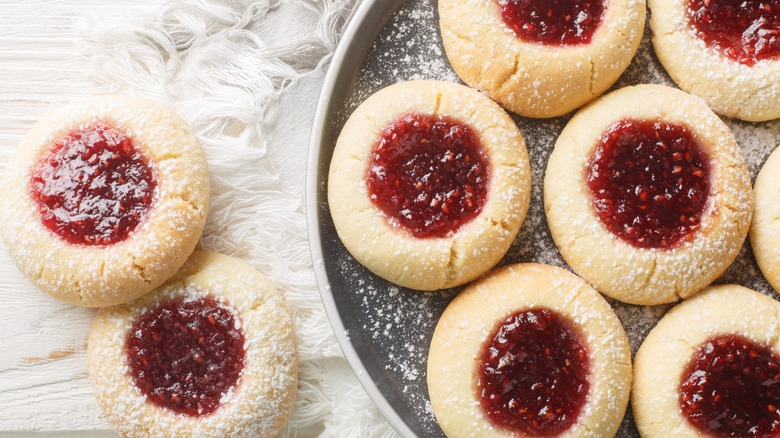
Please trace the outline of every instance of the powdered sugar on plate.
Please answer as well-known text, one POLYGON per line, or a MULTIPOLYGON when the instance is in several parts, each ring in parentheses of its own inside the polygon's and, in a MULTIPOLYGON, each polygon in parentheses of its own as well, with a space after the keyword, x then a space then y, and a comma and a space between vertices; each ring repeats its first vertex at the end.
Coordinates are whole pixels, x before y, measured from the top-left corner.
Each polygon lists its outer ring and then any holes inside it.
MULTIPOLYGON (((380 279, 359 264, 347 253, 333 229, 325 202, 322 198, 319 204, 323 230, 322 248, 331 289, 350 340, 376 385, 399 415, 418 435, 443 436, 431 412, 426 383, 426 365, 429 342, 439 316, 459 289, 430 293, 405 290, 380 279)), ((332 117, 333 142, 350 113, 369 96, 383 87, 402 81, 418 79, 434 79, 460 83, 448 62, 442 46, 435 0, 406 0, 391 16, 375 40, 356 78, 349 97, 344 101, 339 112, 332 117)), ((546 165, 556 139, 571 116, 542 120, 513 117, 523 133, 530 157, 532 173, 532 192, 530 209, 518 237, 501 263, 536 262, 568 268, 553 242, 547 227, 543 203, 543 179, 546 165)), ((780 140, 780 121, 755 124, 726 119, 746 155, 751 177, 755 178, 761 166, 780 140)), ((673 84, 654 54, 650 40, 650 32, 647 25, 639 52, 613 89, 644 83, 673 84)), ((634 354, 647 334, 671 305, 641 307, 608 300, 626 329, 634 354)), ((762 277, 747 242, 736 261, 716 283, 736 283, 778 298, 762 277)), ((617 437, 639 437, 629 409, 617 437)), ((326 173, 322 173, 319 180, 325 183, 326 173)))

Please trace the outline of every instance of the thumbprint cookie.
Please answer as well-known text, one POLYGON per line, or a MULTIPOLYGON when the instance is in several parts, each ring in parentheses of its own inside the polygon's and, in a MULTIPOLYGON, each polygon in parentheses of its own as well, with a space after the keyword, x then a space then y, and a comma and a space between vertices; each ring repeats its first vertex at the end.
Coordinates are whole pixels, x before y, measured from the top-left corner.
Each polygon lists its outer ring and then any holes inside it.
POLYGON ((515 0, 439 0, 438 7, 443 44, 448 58, 458 76, 468 85, 485 92, 507 109, 522 116, 545 118, 566 114, 605 92, 625 70, 639 47, 643 31, 646 13, 644 0, 551 0, 537 1, 515 0))
POLYGON ((669 74, 681 89, 701 97, 719 114, 748 121, 764 121, 780 117, 780 85, 777 80, 780 75, 780 5, 777 1, 747 0, 649 0, 651 14, 650 25, 653 32, 653 46, 659 59, 669 74))
POLYGON ((613 310, 601 295, 580 278, 560 268, 537 264, 517 264, 502 268, 469 285, 446 308, 435 329, 428 356, 427 380, 433 413, 447 437, 580 437, 585 436, 602 437, 615 436, 628 403, 631 383, 631 355, 625 331, 613 310))
POLYGON ((780 304, 771 298, 737 285, 720 285, 709 287, 670 310, 647 336, 635 357, 632 407, 637 426, 642 437, 767 437, 780 435, 780 347, 777 342, 780 331, 780 304))
POLYGON ((530 169, 523 137, 509 116, 489 98, 465 86, 439 81, 413 81, 393 85, 374 94, 354 111, 341 131, 331 160, 328 184, 328 199, 331 215, 340 239, 355 259, 379 276, 401 286, 421 290, 434 290, 456 286, 472 280, 490 269, 502 258, 515 238, 527 211, 530 197, 530 169))
POLYGON ((780 291, 780 219, 780 207, 778 203, 780 195, 780 149, 775 149, 761 169, 756 179, 754 187, 755 201, 755 208, 753 220, 750 231, 750 240, 754 255, 762 273, 776 291, 780 291))
POLYGON ((183 120, 164 106, 147 100, 125 96, 97 96, 84 99, 62 108, 42 120, 26 134, 11 158, 0 186, 4 194, 0 202, 0 234, 17 266, 36 286, 56 298, 76 305, 98 307, 124 303, 151 291, 176 272, 193 250, 203 229, 208 208, 210 188, 206 158, 198 140, 183 120))
POLYGON ((641 85, 612 92, 578 112, 560 134, 548 163, 544 186, 545 209, 552 236, 563 257, 572 269, 602 293, 624 302, 646 305, 665 303, 688 297, 716 279, 735 259, 745 240, 752 216, 753 195, 743 154, 727 126, 699 99, 673 88, 657 85, 641 85))
POLYGON ((298 360, 295 332, 282 295, 255 269, 233 258, 215 253, 195 251, 179 272, 154 291, 132 302, 99 310, 89 336, 88 347, 89 371, 95 393, 105 418, 123 436, 153 437, 166 436, 236 436, 273 437, 282 429, 289 418, 296 398, 298 360))

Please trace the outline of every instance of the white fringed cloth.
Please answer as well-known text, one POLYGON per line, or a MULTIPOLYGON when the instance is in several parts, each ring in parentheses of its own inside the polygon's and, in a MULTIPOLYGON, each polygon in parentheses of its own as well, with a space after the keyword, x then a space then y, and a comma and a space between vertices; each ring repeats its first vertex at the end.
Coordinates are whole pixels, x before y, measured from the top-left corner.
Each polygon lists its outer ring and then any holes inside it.
POLYGON ((268 276, 284 293, 294 317, 300 348, 300 380, 297 404, 291 420, 282 436, 386 437, 395 435, 361 388, 342 355, 324 311, 314 277, 308 245, 304 209, 304 187, 308 142, 318 95, 330 57, 359 0, 179 0, 165 3, 154 17, 135 17, 125 22, 113 22, 86 29, 84 46, 91 79, 98 89, 148 97, 168 104, 188 121, 201 140, 208 158, 212 183, 211 207, 200 247, 244 259, 268 276))

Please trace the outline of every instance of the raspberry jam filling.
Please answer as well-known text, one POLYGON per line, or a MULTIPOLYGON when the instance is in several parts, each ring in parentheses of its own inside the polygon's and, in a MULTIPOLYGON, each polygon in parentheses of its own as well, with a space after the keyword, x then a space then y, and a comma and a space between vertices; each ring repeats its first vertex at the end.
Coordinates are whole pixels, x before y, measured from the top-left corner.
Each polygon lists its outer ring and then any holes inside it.
POLYGON ((592 206, 601 221, 611 233, 635 247, 667 249, 691 239, 698 228, 710 194, 710 159, 686 127, 665 122, 627 119, 616 123, 606 130, 591 157, 586 177, 588 186, 592 195, 592 206))
POLYGON ((421 114, 409 114, 400 118, 383 131, 380 139, 373 149, 366 179, 370 200, 384 213, 391 223, 400 225, 419 238, 442 237, 449 235, 479 215, 486 202, 488 190, 490 168, 480 140, 470 127, 450 117, 421 114))
POLYGON ((696 350, 682 376, 679 393, 679 401, 683 415, 695 428, 705 434, 718 437, 776 437, 780 435, 780 357, 769 348, 755 343, 743 336, 731 334, 716 336, 709 339, 696 350))
POLYGON ((588 379, 590 368, 587 350, 577 327, 567 319, 556 312, 548 309, 530 309, 513 314, 497 325, 484 345, 477 371, 479 398, 484 413, 495 426, 509 432, 525 434, 532 436, 553 436, 564 432, 574 424, 585 402, 589 389, 588 379))
POLYGON ((517 37, 521 40, 549 45, 582 45, 590 43, 593 35, 601 24, 605 9, 604 0, 496 0, 500 9, 502 19, 506 26, 513 30, 517 37))
POLYGON ((716 50, 731 60, 750 66, 760 61, 777 58, 780 54, 780 3, 776 0, 689 0, 687 11, 689 23, 697 35, 707 46, 716 50))
POLYGON ((30 183, 32 197, 37 204, 41 220, 45 227, 68 243, 88 245, 109 245, 123 241, 145 220, 155 199, 156 179, 153 171, 146 159, 127 134, 105 122, 97 122, 85 127, 71 130, 62 137, 55 140, 48 151, 40 158, 33 170, 30 183))
POLYGON ((148 400, 160 407, 189 416, 205 416, 217 411, 225 397, 237 384, 244 366, 245 350, 245 338, 238 319, 228 308, 211 297, 192 301, 174 299, 146 312, 136 319, 126 341, 126 352, 130 374, 135 384, 148 400))

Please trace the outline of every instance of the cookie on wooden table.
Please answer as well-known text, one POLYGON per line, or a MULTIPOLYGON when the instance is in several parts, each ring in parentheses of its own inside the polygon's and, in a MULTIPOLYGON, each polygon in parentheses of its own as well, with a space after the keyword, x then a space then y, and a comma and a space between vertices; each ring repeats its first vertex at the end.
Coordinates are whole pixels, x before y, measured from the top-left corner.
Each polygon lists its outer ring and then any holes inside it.
POLYGON ((427 382, 434 415, 447 437, 501 437, 514 436, 609 437, 616 433, 628 404, 631 381, 631 356, 627 337, 615 313, 601 295, 580 278, 560 268, 537 264, 517 264, 502 268, 471 284, 447 306, 436 327, 428 354, 427 382))
POLYGON ((252 267, 225 255, 196 251, 176 275, 154 291, 132 302, 99 310, 89 336, 88 349, 89 370, 95 393, 105 418, 122 436, 232 436, 273 437, 282 429, 289 418, 296 398, 298 358, 295 333, 283 297, 265 278, 252 267))
POLYGON ((0 201, 0 233, 18 268, 37 286, 55 298, 77 305, 95 307, 123 303, 149 292, 176 272, 193 250, 204 227, 209 201, 210 186, 206 158, 198 140, 183 120, 166 107, 148 100, 125 96, 95 96, 67 105, 42 120, 25 135, 8 164, 0 188, 4 194, 0 201))
POLYGON ((523 137, 509 116, 494 102, 480 93, 465 86, 439 81, 413 81, 393 85, 374 94, 355 110, 341 131, 331 160, 328 183, 328 202, 336 230, 344 245, 356 260, 381 277, 402 286, 422 290, 433 290, 457 286, 472 280, 490 269, 502 258, 515 238, 527 211, 530 194, 530 169, 523 137))
POLYGON ((678 0, 648 0, 651 12, 650 25, 653 31, 653 46, 656 54, 669 74, 681 89, 703 98, 717 113, 749 121, 763 121, 780 117, 780 84, 777 79, 780 75, 780 5, 775 1, 747 0, 743 1, 678 0))
POLYGON ((505 108, 522 116, 535 117, 556 117, 577 108, 605 92, 626 69, 637 50, 643 33, 646 12, 644 0, 592 0, 584 1, 562 0, 529 1, 511 0, 439 0, 438 5, 442 38, 447 57, 458 75, 469 86, 484 91, 505 108))
POLYGON ((604 294, 624 302, 647 305, 671 302, 687 297, 711 283, 734 261, 745 240, 751 220, 753 201, 750 179, 742 152, 728 128, 701 100, 679 90, 659 85, 642 85, 621 89, 606 95, 577 113, 560 134, 548 163, 544 187, 545 209, 552 236, 563 257, 573 270, 604 294))
POLYGON ((666 314, 646 338, 635 357, 632 402, 633 413, 641 436, 648 438, 717 436, 724 437, 764 437, 780 435, 780 413, 777 408, 780 401, 780 302, 738 285, 720 285, 710 287, 678 305, 666 314))

